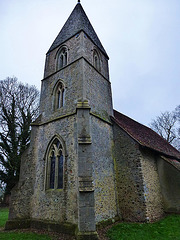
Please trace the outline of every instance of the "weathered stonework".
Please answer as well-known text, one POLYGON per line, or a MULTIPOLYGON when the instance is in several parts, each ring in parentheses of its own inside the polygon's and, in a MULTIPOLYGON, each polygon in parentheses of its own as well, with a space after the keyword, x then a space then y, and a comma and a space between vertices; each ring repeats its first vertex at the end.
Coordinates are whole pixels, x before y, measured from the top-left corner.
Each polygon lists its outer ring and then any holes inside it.
POLYGON ((114 167, 112 155, 112 148, 113 140, 112 125, 108 124, 109 123, 104 122, 96 117, 92 116, 91 118, 92 124, 92 134, 93 150, 94 154, 93 159, 93 175, 95 190, 95 205, 96 223, 109 219, 114 218, 117 214, 116 198, 115 191, 116 186, 115 185, 114 171, 114 167))
POLYGON ((144 195, 146 203, 146 210, 147 220, 151 222, 160 219, 164 214, 162 195, 160 187, 160 185, 158 173, 156 156, 150 150, 148 151, 146 150, 142 150, 143 156, 141 160, 142 169, 143 177, 144 195))
MULTIPOLYGON (((111 85, 109 80, 108 57, 79 2, 48 52, 46 58, 44 77, 41 88, 40 109, 40 115, 32 125, 31 142, 29 147, 22 156, 20 177, 19 182, 12 192, 9 219, 6 224, 6 229, 23 228, 31 227, 75 235, 78 240, 99 239, 95 227, 103 226, 120 219, 133 222, 150 222, 161 218, 165 212, 180 212, 180 197, 179 186, 180 182, 179 169, 172 165, 161 156, 162 152, 145 145, 135 137, 137 129, 133 129, 132 134, 128 133, 132 126, 137 126, 133 120, 119 114, 119 121, 115 117, 112 105, 111 85), (65 59, 58 59, 62 48, 66 49, 65 59), (51 173, 57 183, 53 185, 51 173), (62 183, 61 187, 57 187, 59 179, 62 183), (63 87, 59 93, 59 86, 63 87)), ((150 142, 146 134, 145 139, 150 142)), ((179 156, 176 151, 175 157, 179 156)), ((149 132, 145 128, 145 133, 149 132)))
POLYGON ((138 222, 142 222, 146 221, 146 205, 144 193, 143 178, 142 168, 141 163, 141 157, 142 157, 138 144, 131 139, 124 131, 114 124, 113 128, 114 132, 114 161, 115 167, 117 188, 118 202, 119 211, 122 216, 122 219, 126 221, 138 222))
POLYGON ((166 161, 161 157, 158 157, 157 164, 158 168, 158 172, 161 189, 162 195, 163 197, 164 209, 166 213, 180 213, 180 174, 178 169, 177 168, 166 161))

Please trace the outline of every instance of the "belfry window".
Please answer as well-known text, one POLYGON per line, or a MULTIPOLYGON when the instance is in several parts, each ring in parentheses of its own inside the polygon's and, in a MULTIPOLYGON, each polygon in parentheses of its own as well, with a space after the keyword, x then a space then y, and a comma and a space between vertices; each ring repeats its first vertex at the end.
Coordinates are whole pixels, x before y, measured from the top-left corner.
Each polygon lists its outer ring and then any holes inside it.
POLYGON ((46 189, 63 189, 63 171, 64 161, 63 150, 62 146, 60 142, 57 138, 55 138, 50 147, 47 156, 47 174, 46 185, 46 189))
POLYGON ((95 68, 99 71, 100 71, 100 60, 99 55, 95 49, 93 52, 93 64, 95 68))
POLYGON ((56 89, 55 98, 55 109, 58 109, 64 106, 64 95, 65 91, 64 89, 64 85, 60 82, 57 87, 56 89))
POLYGON ((57 66, 57 70, 58 70, 66 66, 67 64, 67 49, 68 48, 64 47, 62 49, 61 47, 59 54, 58 52, 57 66))

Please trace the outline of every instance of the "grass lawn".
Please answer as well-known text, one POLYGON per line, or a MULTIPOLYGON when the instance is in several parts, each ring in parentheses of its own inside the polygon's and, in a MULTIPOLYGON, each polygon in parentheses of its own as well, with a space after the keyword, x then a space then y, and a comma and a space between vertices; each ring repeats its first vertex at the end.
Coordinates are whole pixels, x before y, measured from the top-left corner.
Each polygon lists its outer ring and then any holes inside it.
MULTIPOLYGON (((164 219, 158 222, 149 224, 145 223, 141 224, 135 223, 120 223, 114 226, 110 229, 109 229, 107 234, 110 240, 180 240, 180 215, 172 215, 168 216, 164 219)), ((3 240, 52 240, 51 236, 40 234, 27 232, 15 231, 2 231, 1 229, 0 234, 0 239, 3 240)), ((0 228, 4 228, 5 224, 8 218, 8 208, 0 208, 0 228)))
MULTIPOLYGON (((52 238, 50 236, 42 234, 30 233, 22 232, 18 231, 12 232, 14 231, 0 231, 0 239, 3 240, 36 240, 51 240, 52 238)), ((8 208, 0 208, 0 228, 4 228, 6 222, 8 218, 8 214, 9 212, 8 208)))
POLYGON ((0 232, 0 239, 3 240, 49 240, 53 239, 48 236, 43 234, 42 235, 34 233, 17 232, 6 232, 2 231, 4 232, 0 232))
POLYGON ((0 208, 0 228, 4 227, 6 222, 8 218, 9 211, 8 208, 0 208))
POLYGON ((180 240, 180 215, 171 215, 169 216, 168 216, 164 219, 158 222, 149 224, 147 223, 140 224, 138 223, 121 223, 112 227, 108 232, 108 237, 112 240, 180 240))

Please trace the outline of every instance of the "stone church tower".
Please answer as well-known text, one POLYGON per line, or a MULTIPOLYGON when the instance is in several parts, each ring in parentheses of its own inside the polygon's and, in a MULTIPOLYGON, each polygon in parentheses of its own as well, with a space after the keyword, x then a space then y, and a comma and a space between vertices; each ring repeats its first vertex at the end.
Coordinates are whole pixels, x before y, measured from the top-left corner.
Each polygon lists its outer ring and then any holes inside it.
POLYGON ((11 202, 9 219, 6 224, 6 229, 33 227, 76 235, 78 240, 98 239, 96 225, 106 220, 112 222, 117 218, 128 221, 143 222, 154 221, 160 218, 167 212, 180 213, 180 153, 154 132, 148 128, 113 109, 112 104, 111 85, 109 79, 108 56, 83 9, 79 1, 47 53, 44 74, 41 87, 40 110, 40 115, 32 125, 31 142, 29 147, 22 156, 20 178, 18 184, 13 190, 11 196, 11 202))
POLYGON ((33 225, 38 226, 39 222, 46 221, 50 223, 62 223, 61 228, 68 232, 68 228, 73 228, 76 224, 78 227, 78 236, 82 239, 97 239, 96 228, 96 223, 103 220, 115 217, 116 213, 115 191, 112 152, 113 136, 110 118, 113 114, 111 90, 111 85, 109 80, 108 59, 107 54, 86 15, 80 3, 78 3, 47 53, 45 66, 44 77, 42 81, 40 105, 40 116, 32 125, 31 145, 22 158, 27 160, 24 164, 22 161, 21 174, 19 188, 27 189, 20 193, 18 188, 16 199, 21 200, 21 206, 14 202, 10 212, 11 219, 16 218, 33 219, 33 225))

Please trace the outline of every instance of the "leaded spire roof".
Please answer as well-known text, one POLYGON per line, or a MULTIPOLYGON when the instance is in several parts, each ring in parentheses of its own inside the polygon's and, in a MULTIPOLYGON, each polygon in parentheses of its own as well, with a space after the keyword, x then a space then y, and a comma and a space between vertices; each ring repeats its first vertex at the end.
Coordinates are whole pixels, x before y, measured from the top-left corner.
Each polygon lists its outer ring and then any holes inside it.
POLYGON ((78 2, 75 7, 68 19, 64 25, 60 32, 51 46, 48 52, 52 51, 54 49, 81 31, 84 31, 99 49, 108 57, 108 56, 99 39, 87 16, 81 4, 78 2))

